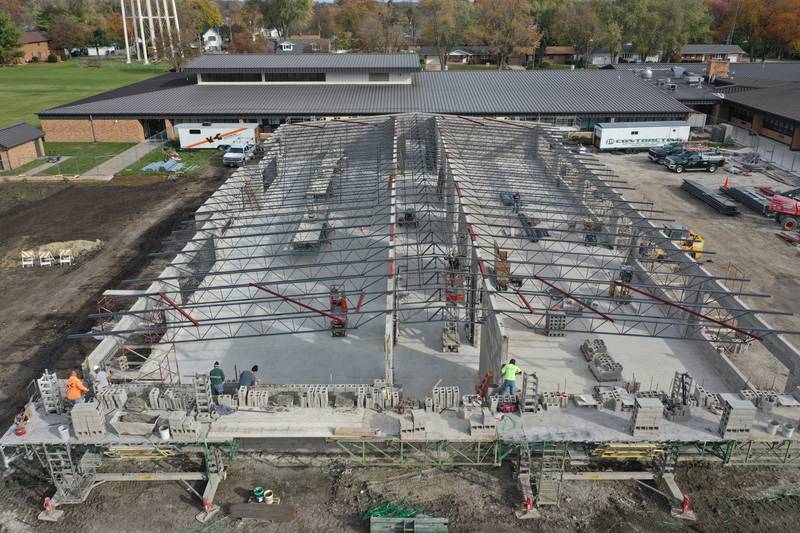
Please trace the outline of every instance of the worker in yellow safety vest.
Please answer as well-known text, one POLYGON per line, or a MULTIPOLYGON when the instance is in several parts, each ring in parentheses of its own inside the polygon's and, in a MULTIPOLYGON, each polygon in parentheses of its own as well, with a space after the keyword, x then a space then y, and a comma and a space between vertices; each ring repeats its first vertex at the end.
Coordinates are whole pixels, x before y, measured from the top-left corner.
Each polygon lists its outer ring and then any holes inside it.
POLYGON ((76 404, 84 402, 83 395, 90 390, 86 387, 78 376, 76 371, 72 370, 66 384, 66 398, 76 404))
POLYGON ((504 364, 501 368, 501 374, 503 378, 503 383, 498 393, 501 397, 507 389, 512 396, 516 394, 516 376, 522 373, 522 369, 515 365, 516 361, 512 358, 508 363, 504 364))

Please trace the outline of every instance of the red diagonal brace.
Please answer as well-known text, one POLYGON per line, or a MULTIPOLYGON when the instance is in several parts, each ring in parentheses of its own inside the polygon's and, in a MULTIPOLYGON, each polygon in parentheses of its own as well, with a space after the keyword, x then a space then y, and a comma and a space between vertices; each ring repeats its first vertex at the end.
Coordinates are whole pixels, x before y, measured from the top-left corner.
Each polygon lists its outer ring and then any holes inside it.
POLYGON ((165 293, 161 292, 159 295, 163 301, 180 313, 183 317, 192 322, 195 326, 199 327, 201 324, 190 315, 165 293))
POLYGON ((675 303, 667 300, 658 296, 636 288, 620 281, 614 281, 618 285, 624 287, 632 291, 650 298, 670 306, 681 310, 691 315, 698 317, 747 336, 760 341, 764 339, 763 338, 736 327, 723 322, 675 303))
POLYGON ((520 291, 515 291, 520 300, 522 301, 528 310, 530 314, 534 314, 534 311, 526 297, 519 292, 520 291))
POLYGON ((362 291, 360 295, 357 303, 356 312, 360 312, 361 309, 366 297, 366 292, 362 291))
POLYGON ((296 305, 299 307, 312 311, 328 318, 340 324, 344 324, 345 322, 341 317, 320 309, 315 308, 293 298, 284 295, 270 289, 260 284, 254 283, 250 283, 251 286, 296 305))
POLYGON ((535 275, 531 276, 566 297, 576 302, 585 308, 598 315, 610 322, 614 323, 614 319, 607 315, 595 309, 580 299, 563 290, 551 283, 535 275))

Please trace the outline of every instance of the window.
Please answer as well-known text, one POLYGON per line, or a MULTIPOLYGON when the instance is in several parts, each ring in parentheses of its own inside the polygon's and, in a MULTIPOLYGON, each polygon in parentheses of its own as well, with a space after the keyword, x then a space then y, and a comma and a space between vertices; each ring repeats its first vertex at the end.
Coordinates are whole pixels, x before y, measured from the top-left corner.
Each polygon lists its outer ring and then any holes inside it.
POLYGON ((763 127, 784 135, 792 136, 794 132, 794 127, 793 122, 773 115, 765 115, 762 123, 763 127))
POLYGON ((254 82, 258 82, 262 81, 261 74, 259 73, 209 73, 205 72, 201 74, 202 82, 231 83, 254 82))
POLYGON ((631 135, 638 135, 639 132, 637 131, 631 131, 631 135))
POLYGON ((369 73, 369 82, 389 82, 389 73, 369 73))
POLYGON ((213 35, 209 35, 207 38, 207 41, 210 42, 215 42, 217 41, 217 37, 213 35))
POLYGON ((280 44, 282 52, 283 51, 292 51, 293 49, 293 43, 289 42, 284 42, 280 44))
POLYGON ((326 82, 326 77, 325 73, 265 73, 265 82, 272 82, 284 83, 288 82, 326 82))
POLYGON ((753 116, 753 111, 742 107, 736 106, 732 106, 730 112, 731 117, 747 122, 752 122, 753 116))
POLYGON ((190 129, 189 132, 189 134, 193 135, 197 135, 201 134, 201 130, 197 129, 190 129))

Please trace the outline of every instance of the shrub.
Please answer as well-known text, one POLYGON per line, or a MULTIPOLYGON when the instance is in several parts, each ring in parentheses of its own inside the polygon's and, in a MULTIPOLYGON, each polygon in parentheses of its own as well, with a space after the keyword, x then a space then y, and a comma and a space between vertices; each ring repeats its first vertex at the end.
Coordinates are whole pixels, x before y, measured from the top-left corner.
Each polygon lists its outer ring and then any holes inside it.
POLYGON ((30 59, 30 63, 37 63, 39 62, 39 58, 38 56, 34 56, 30 59))
POLYGON ((47 60, 48 63, 57 63, 58 61, 58 57, 54 54, 52 53, 48 55, 47 60))

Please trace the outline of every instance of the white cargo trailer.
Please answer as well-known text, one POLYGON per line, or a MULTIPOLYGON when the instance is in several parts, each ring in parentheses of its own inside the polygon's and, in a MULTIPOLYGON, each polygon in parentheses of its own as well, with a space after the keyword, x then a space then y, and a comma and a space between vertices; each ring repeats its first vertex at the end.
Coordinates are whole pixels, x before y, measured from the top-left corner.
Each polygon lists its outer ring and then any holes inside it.
POLYGON ((180 149, 197 149, 216 148, 237 144, 255 143, 258 124, 248 123, 207 123, 185 123, 177 125, 174 129, 180 142, 180 149))
POLYGON ((674 142, 689 141, 690 127, 687 121, 654 121, 652 122, 626 122, 600 123, 595 126, 593 143, 599 150, 631 150, 646 149, 674 142))

